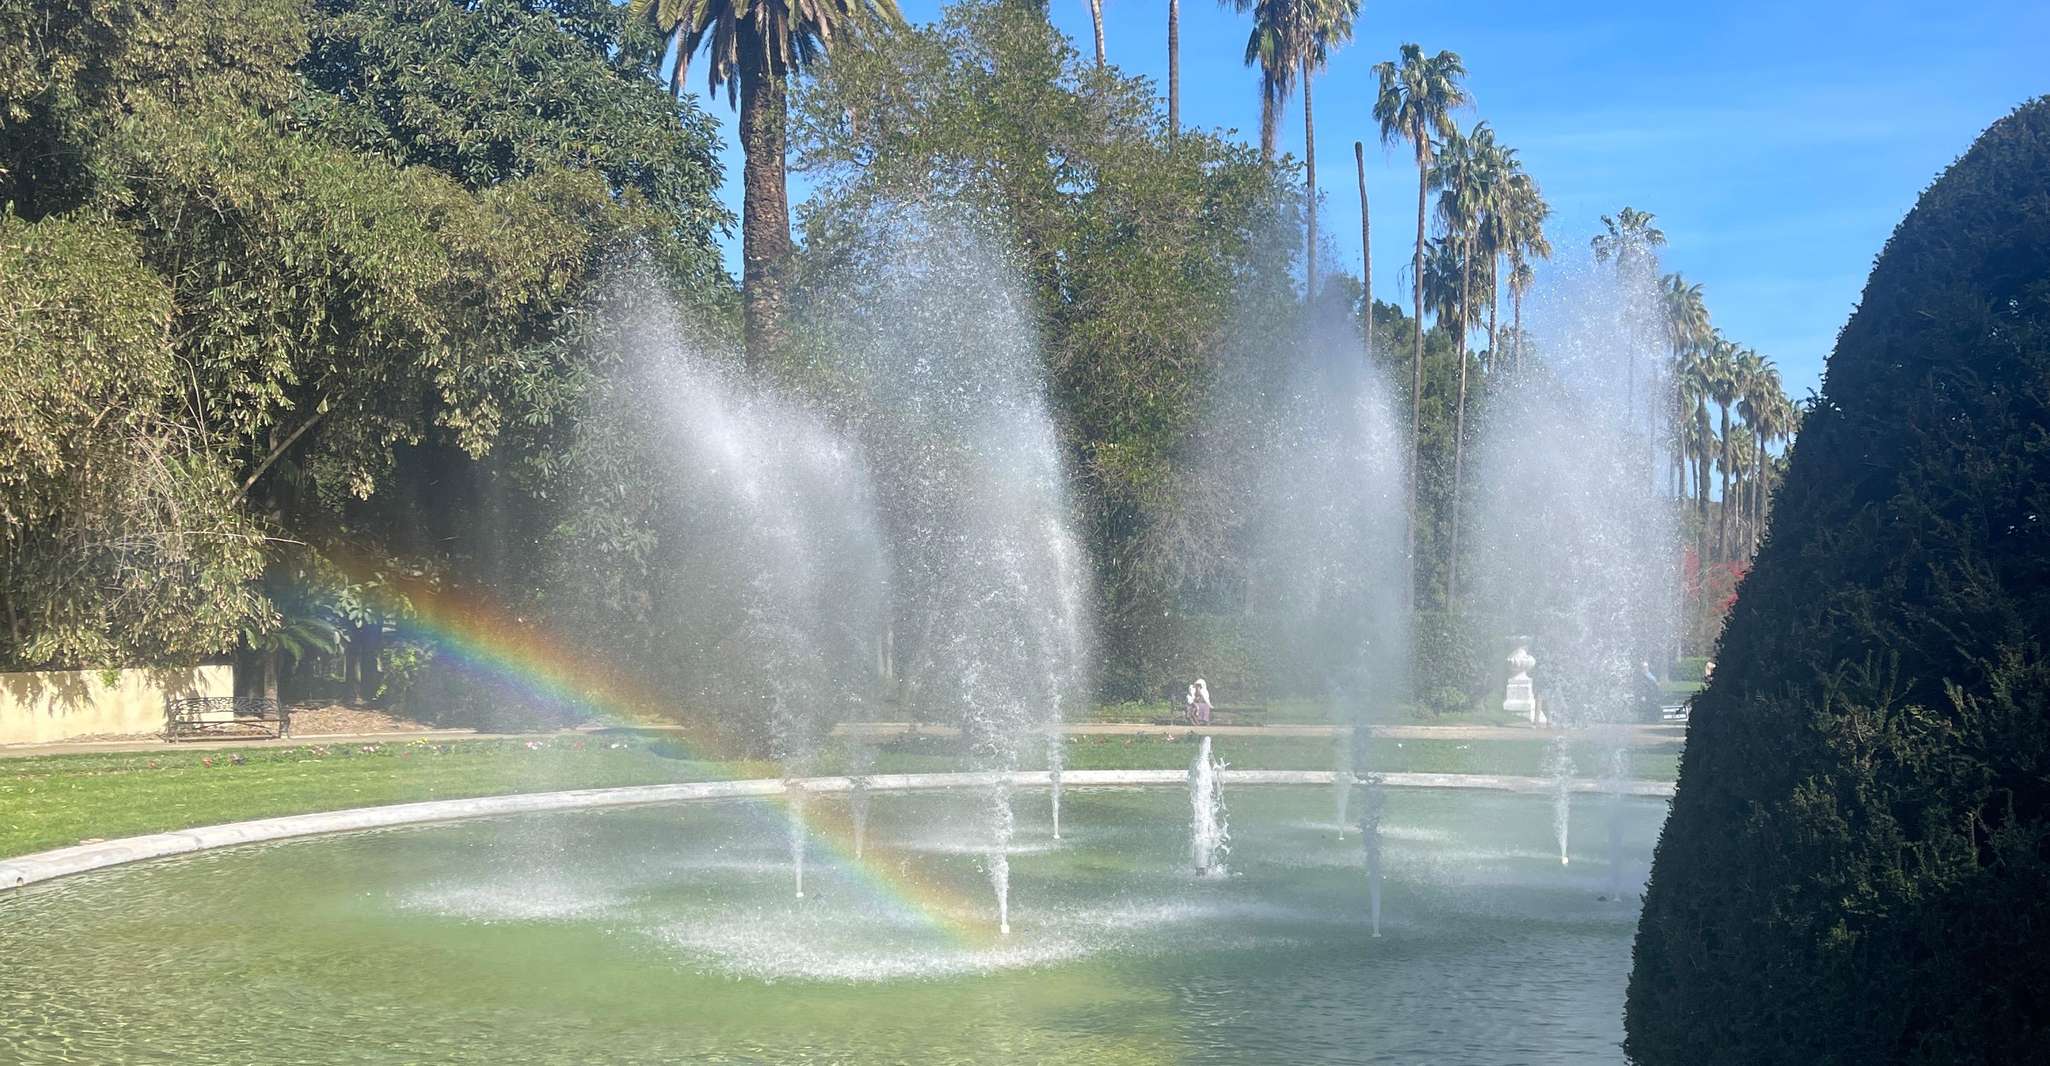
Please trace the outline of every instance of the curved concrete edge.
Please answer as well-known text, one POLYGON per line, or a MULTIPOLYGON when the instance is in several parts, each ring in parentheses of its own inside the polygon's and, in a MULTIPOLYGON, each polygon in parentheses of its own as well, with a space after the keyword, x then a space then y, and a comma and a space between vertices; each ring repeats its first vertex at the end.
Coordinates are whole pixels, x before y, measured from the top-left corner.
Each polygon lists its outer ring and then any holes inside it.
MULTIPOLYGON (((71 846, 0 861, 0 892, 119 865, 246 844, 327 834, 504 815, 661 804, 697 800, 780 796, 790 791, 825 794, 850 792, 858 786, 870 791, 916 791, 993 786, 1001 775, 966 772, 770 779, 714 781, 517 794, 396 804, 245 821, 71 846)), ((1390 772, 1377 775, 1379 783, 1395 788, 1547 792, 1557 787, 1552 779, 1495 775, 1390 772)), ((1188 779, 1183 770, 1072 770, 1059 774, 1063 787, 1179 785, 1188 779)), ((1330 785, 1337 775, 1330 771, 1224 770, 1223 782, 1238 785, 1330 785)), ((1671 798, 1672 783, 1633 781, 1624 783, 1623 795, 1671 798)), ((1048 770, 1008 774, 1012 787, 1050 787, 1054 775, 1048 770)), ((1577 794, 1611 791, 1602 781, 1572 779, 1568 787, 1577 794)))

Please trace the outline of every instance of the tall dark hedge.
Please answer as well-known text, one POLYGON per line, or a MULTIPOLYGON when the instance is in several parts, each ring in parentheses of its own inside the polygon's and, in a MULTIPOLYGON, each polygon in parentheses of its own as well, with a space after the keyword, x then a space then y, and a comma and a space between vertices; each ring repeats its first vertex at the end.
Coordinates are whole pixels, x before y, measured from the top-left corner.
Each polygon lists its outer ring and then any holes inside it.
POLYGON ((1926 192, 1889 241, 1829 363, 1824 388, 1796 443, 1769 536, 1728 620, 1712 685, 1698 700, 1671 815, 1660 842, 1638 937, 1626 1009, 1627 1051, 1637 1063, 2043 1063, 2050 1057, 2050 514, 2050 96, 2001 119, 1926 192))

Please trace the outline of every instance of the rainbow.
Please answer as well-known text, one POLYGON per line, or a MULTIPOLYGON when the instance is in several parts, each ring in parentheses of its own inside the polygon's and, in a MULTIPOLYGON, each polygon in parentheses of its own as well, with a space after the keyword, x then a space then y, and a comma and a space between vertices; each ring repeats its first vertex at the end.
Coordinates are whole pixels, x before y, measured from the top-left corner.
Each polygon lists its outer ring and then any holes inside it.
MULTIPOLYGON (((660 728, 675 738, 693 760, 732 766, 744 777, 759 772, 762 763, 746 759, 720 731, 681 715, 673 697, 633 682, 627 670, 513 613, 482 592, 449 589, 419 578, 393 582, 366 567, 343 565, 344 572, 370 586, 387 588, 377 606, 398 622, 402 634, 434 644, 439 659, 451 662, 468 676, 542 699, 570 704, 606 724, 660 728)), ((997 934, 993 898, 978 898, 926 875, 914 856, 871 843, 857 854, 855 829, 847 805, 797 801, 787 794, 772 801, 781 812, 779 831, 794 822, 810 850, 822 851, 831 866, 849 875, 878 901, 920 917, 928 926, 959 945, 982 946, 997 934)))

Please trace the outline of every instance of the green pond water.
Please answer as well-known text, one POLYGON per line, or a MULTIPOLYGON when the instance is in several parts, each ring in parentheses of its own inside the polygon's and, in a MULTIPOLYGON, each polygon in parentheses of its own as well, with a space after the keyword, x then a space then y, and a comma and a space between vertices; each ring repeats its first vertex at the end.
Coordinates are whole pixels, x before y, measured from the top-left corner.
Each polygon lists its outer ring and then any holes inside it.
MULTIPOLYGON (((0 1062, 167 1063, 1422 1063, 1619 1063, 1622 1001, 1638 900, 1665 803, 1580 797, 1572 818, 1572 865, 1558 863, 1548 799, 1476 793, 1395 790, 1385 800, 1383 936, 1371 936, 1358 833, 1338 837, 1328 789, 1246 787, 1229 792, 1230 876, 1199 880, 1188 870, 1188 797, 1178 789, 1069 789, 1058 844, 1050 840, 1046 794, 1021 793, 1011 869, 1011 937, 995 938, 981 796, 918 794, 872 796, 864 860, 851 861, 844 831, 824 830, 807 848, 806 898, 794 899, 783 808, 756 800, 495 819, 254 846, 111 870, 0 897, 0 1062)), ((845 798, 812 799, 820 823, 845 825, 845 798)))

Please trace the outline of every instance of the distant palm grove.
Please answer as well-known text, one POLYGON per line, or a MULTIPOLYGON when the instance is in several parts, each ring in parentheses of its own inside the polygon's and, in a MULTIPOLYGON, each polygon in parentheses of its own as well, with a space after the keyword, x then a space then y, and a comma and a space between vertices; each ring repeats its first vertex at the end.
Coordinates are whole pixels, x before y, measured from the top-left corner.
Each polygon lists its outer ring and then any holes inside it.
MULTIPOLYGON (((862 271, 923 206, 942 205, 999 233, 1025 287, 1096 581, 1101 696, 1152 699, 1197 663, 1242 691, 1275 687, 1243 645, 1243 537, 1196 474, 1202 410, 1275 351, 1338 335, 1381 368, 1405 413, 1413 609, 1449 630, 1468 608, 1461 522, 1476 413, 1485 397, 1543 374, 1548 354, 1525 328, 1525 305, 1555 249, 1541 183, 1468 94, 1461 56, 1412 44, 1378 46, 1372 99, 1315 99, 1316 77, 1372 26, 1357 0, 1239 0, 1262 121, 1255 138, 1183 124, 1177 4, 1167 0, 1168 85, 1122 74, 1115 40, 1078 50, 1033 3, 957 0, 932 25, 907 26, 892 1, 569 0, 0 0, 0 527, 0 667, 12 669, 231 659, 266 690, 462 707, 466 698, 420 615, 428 601, 453 597, 662 682, 667 657, 642 636, 666 606, 633 578, 673 556, 658 483, 582 425, 591 410, 632 401, 607 385, 628 350, 617 325, 651 304, 673 309, 676 338, 830 409, 856 405, 818 322, 862 305, 862 271), (1315 105, 1352 145, 1364 218, 1367 142, 1414 160, 1416 187, 1381 190, 1381 223, 1411 254, 1407 276, 1376 279, 1335 260, 1319 227, 1319 197, 1351 189, 1319 183, 1315 105), (735 107, 745 159, 738 282, 722 266, 716 122, 682 91, 694 74, 735 107), (1276 128, 1299 96, 1307 149, 1300 161, 1276 151, 1276 128), (785 176, 793 167, 813 190, 792 216, 785 176)), ((1668 429, 1658 475, 1686 537, 1687 629, 1674 653, 1703 654, 1763 533, 1788 444, 1801 421, 1770 360, 1714 327, 1701 286, 1660 267, 1666 240, 1649 211, 1618 205, 1587 252, 1640 287, 1659 326, 1632 367, 1632 400, 1668 429)), ((1485 649, 1433 647, 1449 711, 1481 699, 1485 649)))

